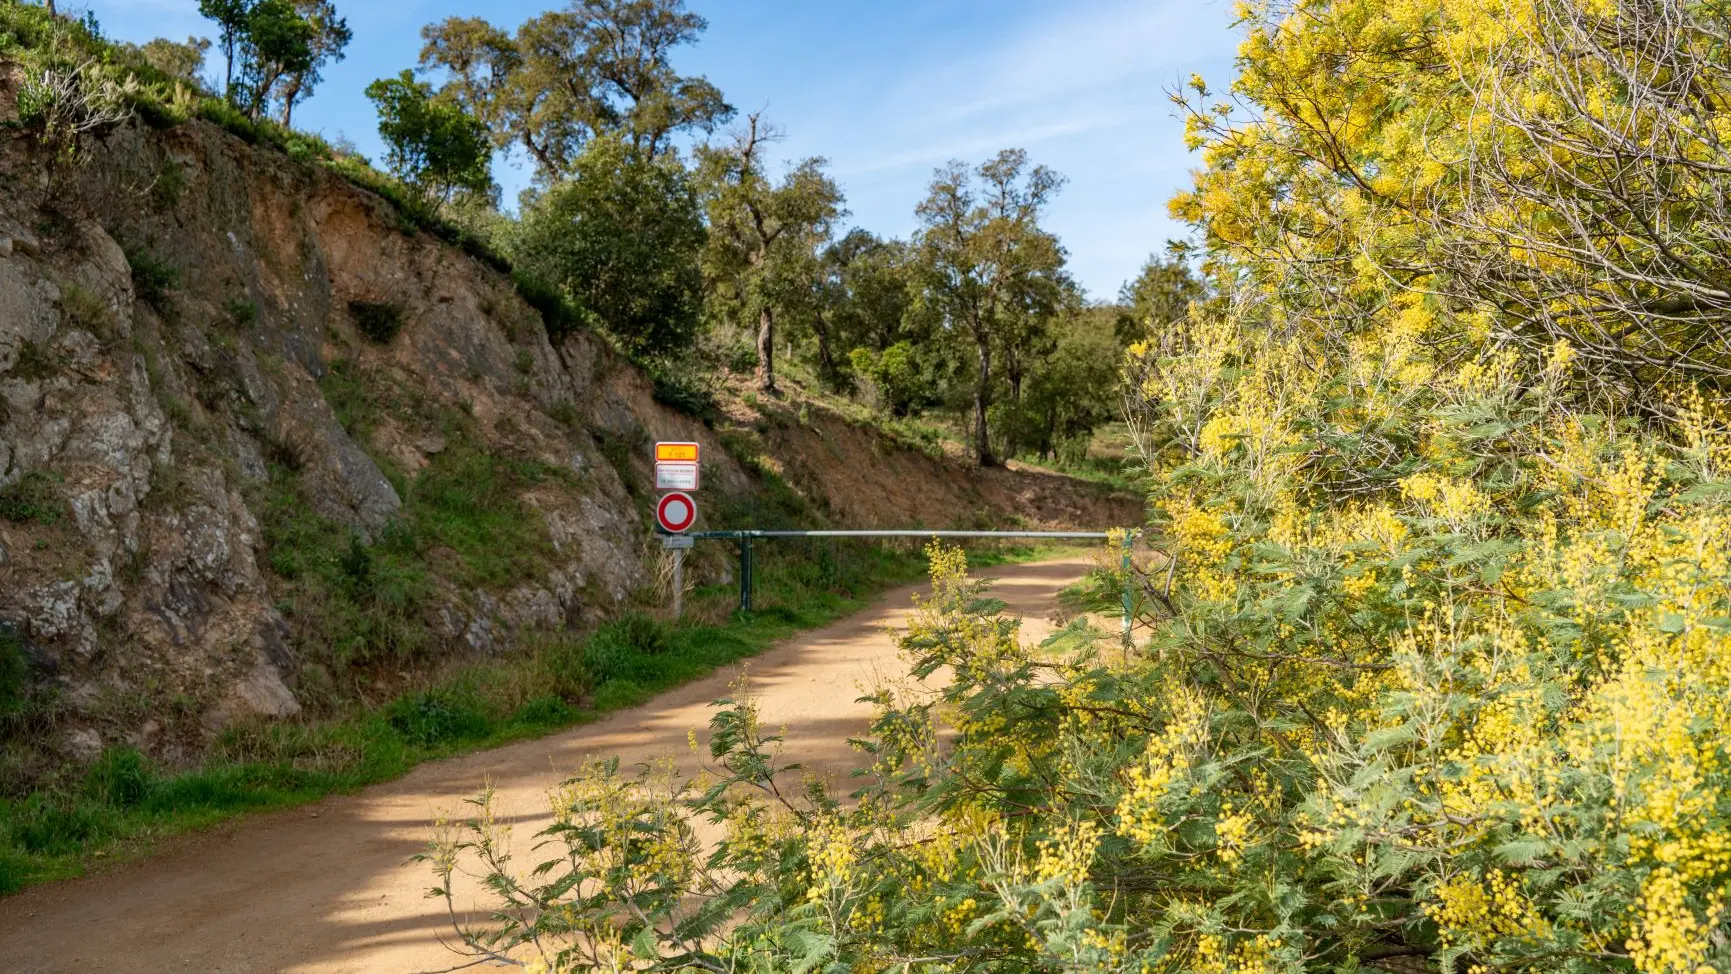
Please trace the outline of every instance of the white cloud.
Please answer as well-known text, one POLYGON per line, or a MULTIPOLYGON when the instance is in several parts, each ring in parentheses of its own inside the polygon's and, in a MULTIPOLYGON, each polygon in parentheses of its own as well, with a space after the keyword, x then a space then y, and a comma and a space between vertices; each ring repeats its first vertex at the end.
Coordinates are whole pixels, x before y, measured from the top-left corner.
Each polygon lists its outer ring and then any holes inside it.
POLYGON ((848 112, 826 119, 798 140, 827 154, 852 196, 860 222, 882 233, 911 231, 911 212, 931 169, 955 158, 976 162, 1005 147, 1021 147, 1071 179, 1054 204, 1050 223, 1070 248, 1074 273, 1096 298, 1109 297, 1166 238, 1184 233, 1166 214, 1166 199, 1183 184, 1192 159, 1185 150, 1165 91, 1197 69, 1215 78, 1229 71, 1235 45, 1224 0, 1199 3, 1188 0, 1113 0, 1103 3, 1065 5, 1012 29, 997 40, 940 63, 919 66, 873 95, 857 92, 848 112))

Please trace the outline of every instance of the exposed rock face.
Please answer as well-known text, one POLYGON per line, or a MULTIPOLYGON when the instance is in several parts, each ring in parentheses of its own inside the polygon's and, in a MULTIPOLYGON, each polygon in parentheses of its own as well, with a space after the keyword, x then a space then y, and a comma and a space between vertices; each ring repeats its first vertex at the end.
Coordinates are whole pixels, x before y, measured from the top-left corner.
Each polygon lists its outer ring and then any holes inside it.
MULTIPOLYGON (((528 568, 504 578, 463 567, 466 554, 436 547, 426 554, 427 598, 411 608, 439 642, 429 653, 498 653, 527 631, 582 624, 612 610, 650 578, 645 491, 625 479, 647 476, 645 447, 657 437, 706 442, 705 495, 749 492, 753 481, 700 423, 655 404, 646 379, 593 337, 578 334, 554 349, 539 318, 498 271, 428 236, 405 231, 391 206, 330 173, 245 144, 209 125, 194 122, 166 132, 133 125, 107 135, 77 173, 59 177, 53 199, 29 148, 0 134, 0 381, 0 616, 27 639, 38 679, 59 681, 74 713, 66 747, 81 754, 95 747, 85 717, 109 740, 134 740, 168 755, 190 735, 163 728, 161 710, 172 709, 202 733, 247 716, 288 717, 301 709, 296 687, 309 660, 326 652, 268 538, 271 523, 332 525, 356 538, 355 584, 369 584, 364 551, 397 531, 424 473, 473 454, 535 471, 512 498, 545 546, 528 568), (366 313, 385 315, 401 327, 384 343, 362 336, 356 322, 366 313), (115 697, 146 701, 118 725, 96 719, 115 697)), ((955 470, 869 445, 885 473, 956 482, 955 470)), ((893 507, 893 485, 868 475, 874 520, 893 507)), ((1018 500, 994 486, 968 503, 1014 508, 1018 500)), ((769 445, 835 451, 792 435, 769 445)))
MULTIPOLYGON (((300 709, 292 687, 309 648, 277 604, 282 582, 267 564, 259 511, 273 477, 292 467, 296 503, 370 541, 403 513, 401 488, 448 445, 431 413, 462 413, 473 449, 532 460, 573 474, 524 498, 545 519, 553 553, 544 573, 494 591, 440 580, 437 616, 455 648, 495 652, 527 629, 565 626, 610 609, 644 581, 645 528, 635 502, 594 442, 607 421, 641 439, 643 425, 687 427, 595 374, 630 371, 582 335, 560 353, 502 275, 429 237, 403 232, 390 206, 331 175, 241 143, 208 125, 190 124, 165 133, 134 126, 112 133, 54 201, 38 186, 0 195, 0 486, 15 503, 0 528, 0 615, 54 659, 69 699, 95 707, 108 695, 190 698, 208 729, 247 715, 288 716, 300 709), (383 345, 355 333, 353 307, 387 308, 403 327, 383 345), (374 415, 362 429, 327 394, 335 367, 374 415), (546 416, 557 403, 582 419, 568 428, 546 416)), ((15 142, 0 155, 0 172, 26 172, 41 163, 15 142)), ((89 750, 88 732, 68 739, 89 750)))

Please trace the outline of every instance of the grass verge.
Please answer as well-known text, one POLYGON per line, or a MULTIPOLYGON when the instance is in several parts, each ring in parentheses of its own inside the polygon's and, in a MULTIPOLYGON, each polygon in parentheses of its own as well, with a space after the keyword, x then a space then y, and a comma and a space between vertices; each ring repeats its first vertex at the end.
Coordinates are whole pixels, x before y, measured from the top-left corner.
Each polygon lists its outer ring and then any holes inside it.
MULTIPOLYGON (((793 542, 760 546, 754 613, 731 612, 738 590, 730 583, 694 590, 687 620, 675 626, 642 611, 624 614, 581 639, 553 634, 508 657, 454 667, 381 706, 323 720, 247 724, 224 732, 201 767, 166 772, 129 747, 108 749, 78 780, 16 800, 0 800, 0 894, 84 874, 97 865, 141 858, 161 840, 254 812, 291 807, 399 777, 423 761, 477 751, 562 730, 638 703, 789 638, 866 608, 882 591, 921 579, 927 567, 923 553, 912 546, 883 547, 843 542, 793 542)), ((1065 549, 1043 546, 991 547, 970 550, 971 563, 983 566, 1052 557, 1065 549)))

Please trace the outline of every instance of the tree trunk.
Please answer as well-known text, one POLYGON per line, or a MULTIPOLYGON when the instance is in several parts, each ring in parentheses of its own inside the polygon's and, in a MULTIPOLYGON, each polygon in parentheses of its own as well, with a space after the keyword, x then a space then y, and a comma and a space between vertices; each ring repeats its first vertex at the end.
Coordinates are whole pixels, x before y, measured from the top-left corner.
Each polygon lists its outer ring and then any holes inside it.
POLYGON ((813 330, 818 343, 820 369, 825 381, 834 386, 839 382, 840 374, 836 364, 830 342, 829 327, 822 314, 815 315, 813 330))
POLYGON ((302 86, 302 80, 297 79, 287 84, 283 93, 283 102, 282 113, 280 121, 282 126, 286 129, 291 128, 292 112, 302 86))
POLYGON ((998 462, 991 449, 988 426, 988 411, 990 404, 990 342, 978 342, 979 362, 975 400, 976 457, 979 467, 997 466, 998 462))
POLYGON ((57 17, 57 12, 56 4, 55 0, 46 0, 46 8, 50 17, 57 17))
POLYGON ((774 367, 774 317, 773 310, 766 306, 761 310, 757 341, 758 360, 755 380, 762 391, 773 394, 777 391, 775 382, 774 367))

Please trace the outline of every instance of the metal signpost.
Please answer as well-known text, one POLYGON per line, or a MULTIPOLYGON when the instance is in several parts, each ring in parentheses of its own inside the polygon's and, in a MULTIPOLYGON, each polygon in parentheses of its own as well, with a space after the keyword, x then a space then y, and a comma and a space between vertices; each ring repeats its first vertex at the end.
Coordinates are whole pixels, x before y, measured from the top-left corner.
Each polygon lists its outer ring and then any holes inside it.
MULTIPOLYGON (((681 617, 683 598, 683 563, 685 552, 694 547, 696 540, 731 540, 740 542, 740 612, 751 612, 753 592, 753 540, 780 538, 989 538, 1107 540, 1113 535, 1103 531, 977 531, 955 530, 753 530, 690 532, 698 518, 698 506, 691 493, 700 487, 700 443, 663 441, 655 443, 655 487, 662 492, 656 506, 657 525, 662 534, 662 546, 673 553, 672 599, 674 619, 681 617)), ((1123 594, 1122 636, 1129 647, 1133 622, 1133 599, 1130 586, 1132 548, 1135 531, 1125 531, 1122 538, 1122 567, 1127 577, 1123 594)))
POLYGON ((655 446, 655 478, 657 490, 665 491, 656 504, 657 525, 664 534, 662 540, 663 548, 672 552, 672 593, 674 620, 681 618, 683 605, 683 563, 686 551, 694 546, 695 538, 686 534, 695 524, 699 515, 695 498, 688 492, 697 490, 700 485, 700 444, 693 442, 657 442, 655 446))

